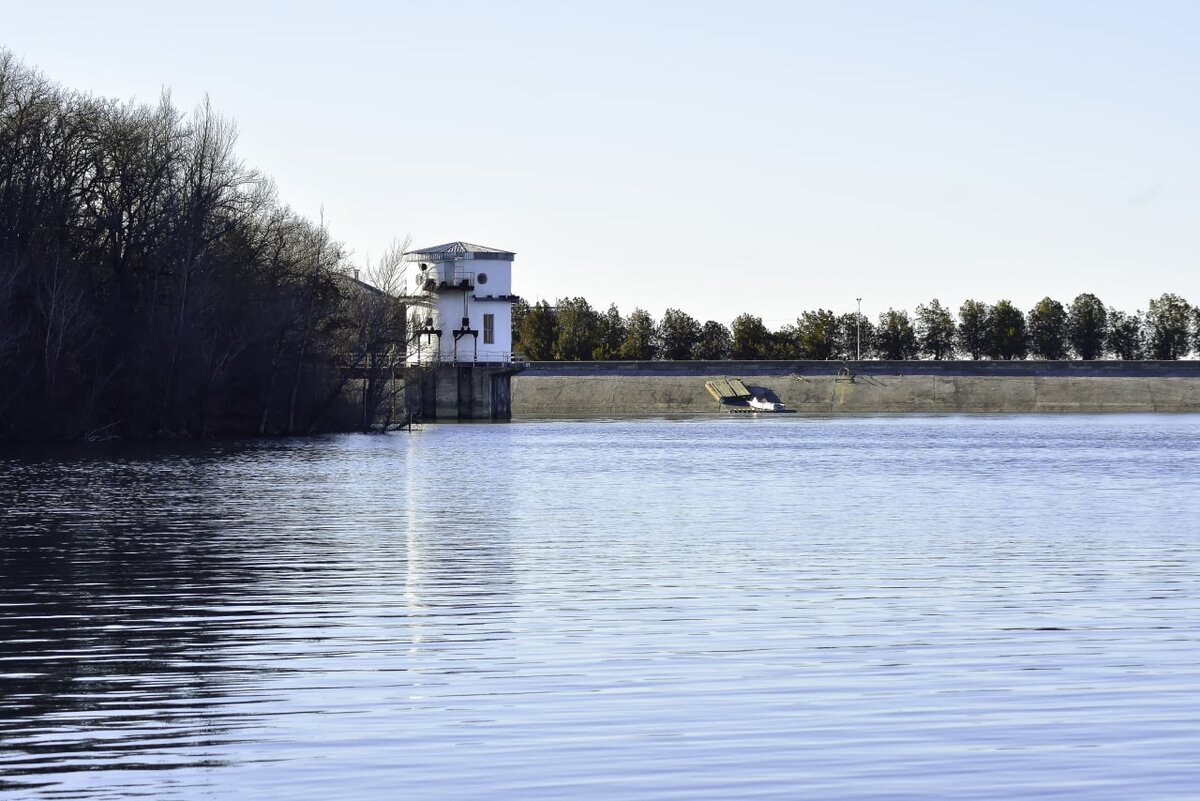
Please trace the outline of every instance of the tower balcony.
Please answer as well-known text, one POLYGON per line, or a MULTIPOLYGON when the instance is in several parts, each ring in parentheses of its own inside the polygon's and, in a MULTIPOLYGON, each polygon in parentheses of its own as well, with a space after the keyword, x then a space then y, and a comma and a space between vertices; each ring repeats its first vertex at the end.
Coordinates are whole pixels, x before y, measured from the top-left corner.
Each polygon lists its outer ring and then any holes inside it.
POLYGON ((476 284, 474 271, 456 270, 446 270, 440 274, 432 272, 426 276, 422 284, 422 290, 429 292, 458 291, 474 291, 476 284))

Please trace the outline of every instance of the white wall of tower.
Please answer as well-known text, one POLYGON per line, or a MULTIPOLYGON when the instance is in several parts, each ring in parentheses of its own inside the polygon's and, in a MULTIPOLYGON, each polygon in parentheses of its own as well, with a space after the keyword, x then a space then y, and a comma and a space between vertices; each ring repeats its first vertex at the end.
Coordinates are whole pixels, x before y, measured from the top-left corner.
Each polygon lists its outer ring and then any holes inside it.
POLYGON ((499 259, 475 259, 471 253, 451 260, 424 262, 429 266, 422 272, 418 262, 409 262, 406 295, 428 299, 427 304, 414 304, 409 314, 410 331, 423 329, 427 317, 432 316, 433 328, 441 331, 440 346, 438 337, 420 336, 410 352, 409 363, 457 362, 506 362, 511 360, 512 280, 512 261, 499 259), (429 281, 455 285, 467 278, 473 289, 429 289, 429 281), (455 340, 453 331, 462 328, 464 316, 468 322, 468 327, 478 332, 477 336, 466 334, 455 340), (486 314, 491 316, 491 342, 487 342, 488 330, 486 314))

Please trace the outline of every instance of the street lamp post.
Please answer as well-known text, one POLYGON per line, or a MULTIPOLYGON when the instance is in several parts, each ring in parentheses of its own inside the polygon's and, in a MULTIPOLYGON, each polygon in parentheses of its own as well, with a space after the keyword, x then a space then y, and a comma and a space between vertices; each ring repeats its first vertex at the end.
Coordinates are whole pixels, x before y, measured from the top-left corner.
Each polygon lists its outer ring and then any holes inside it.
POLYGON ((856 361, 861 361, 861 297, 856 299, 858 306, 856 318, 856 361))

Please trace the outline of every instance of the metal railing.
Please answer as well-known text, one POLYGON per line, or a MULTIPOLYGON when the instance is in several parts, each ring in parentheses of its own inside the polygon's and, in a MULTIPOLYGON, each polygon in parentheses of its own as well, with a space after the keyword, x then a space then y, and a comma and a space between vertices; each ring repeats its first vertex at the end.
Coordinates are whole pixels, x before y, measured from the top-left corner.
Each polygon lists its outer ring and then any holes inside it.
POLYGON ((476 284, 474 271, 456 270, 448 270, 443 273, 439 271, 432 271, 426 275, 422 285, 423 290, 428 292, 439 291, 448 289, 455 290, 474 290, 476 284))

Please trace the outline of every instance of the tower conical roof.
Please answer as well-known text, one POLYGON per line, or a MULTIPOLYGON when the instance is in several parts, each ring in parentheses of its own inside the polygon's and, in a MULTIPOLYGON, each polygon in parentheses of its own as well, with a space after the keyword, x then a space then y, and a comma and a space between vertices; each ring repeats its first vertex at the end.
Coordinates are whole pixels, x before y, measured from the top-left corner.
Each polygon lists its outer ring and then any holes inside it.
POLYGON ((476 258, 487 258, 511 260, 515 253, 495 248, 473 244, 461 241, 456 241, 431 247, 408 251, 403 255, 411 257, 428 257, 432 260, 438 260, 451 259, 470 254, 476 258))

